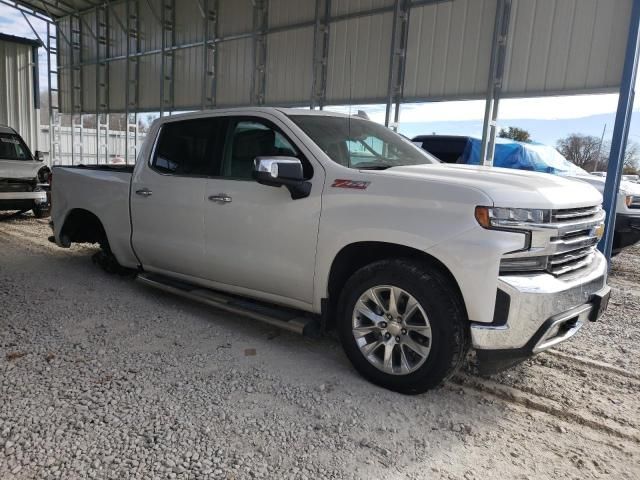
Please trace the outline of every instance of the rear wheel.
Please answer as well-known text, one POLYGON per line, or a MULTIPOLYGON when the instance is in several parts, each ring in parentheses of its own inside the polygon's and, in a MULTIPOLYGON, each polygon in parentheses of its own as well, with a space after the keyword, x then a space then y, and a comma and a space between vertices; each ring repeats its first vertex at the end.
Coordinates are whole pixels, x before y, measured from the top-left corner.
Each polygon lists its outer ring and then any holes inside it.
POLYGON ((339 307, 338 328, 343 348, 354 366, 365 378, 383 387, 406 394, 421 393, 438 385, 456 371, 463 363, 468 347, 468 334, 466 330, 466 317, 458 293, 446 276, 436 269, 412 260, 386 260, 374 263, 359 270, 349 279, 343 290, 339 307))
POLYGON ((115 256, 111 251, 108 242, 105 241, 100 244, 101 249, 92 256, 93 263, 101 267, 106 273, 115 274, 123 276, 135 276, 138 271, 121 266, 115 256))

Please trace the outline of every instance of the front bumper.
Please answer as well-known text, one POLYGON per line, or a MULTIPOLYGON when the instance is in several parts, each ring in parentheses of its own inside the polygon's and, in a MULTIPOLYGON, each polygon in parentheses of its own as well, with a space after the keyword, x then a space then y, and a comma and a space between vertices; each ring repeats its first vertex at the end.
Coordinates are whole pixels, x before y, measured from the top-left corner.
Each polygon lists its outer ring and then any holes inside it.
POLYGON ((606 283, 607 265, 606 259, 598 252, 587 271, 577 271, 574 275, 558 278, 546 273, 523 275, 500 276, 498 286, 501 293, 497 296, 503 300, 497 307, 503 312, 492 324, 472 323, 471 328, 472 343, 476 351, 481 372, 486 373, 498 371, 571 338, 581 327, 586 319, 595 321, 603 312, 606 307, 610 290, 606 283))
POLYGON ((625 248, 634 245, 640 241, 640 211, 638 215, 618 214, 616 215, 616 219, 613 246, 613 252, 618 253, 625 248))
POLYGON ((47 204, 49 203, 46 191, 40 190, 39 191, 25 192, 0 192, 0 210, 12 210, 31 209, 34 205, 47 204))

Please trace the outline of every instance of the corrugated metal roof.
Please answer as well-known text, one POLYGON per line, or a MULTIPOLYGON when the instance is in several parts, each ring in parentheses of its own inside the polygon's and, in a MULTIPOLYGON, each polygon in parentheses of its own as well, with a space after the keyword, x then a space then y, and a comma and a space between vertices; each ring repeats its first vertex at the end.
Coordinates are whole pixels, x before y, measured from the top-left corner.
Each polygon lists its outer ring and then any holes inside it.
MULTIPOLYGON (((21 4, 33 10, 54 18, 58 18, 96 7, 96 3, 88 0, 17 0, 16 3, 21 4)), ((106 0, 105 3, 110 3, 106 0)))
MULTIPOLYGON (((175 11, 175 26, 166 32, 165 50, 165 61, 173 61, 174 109, 194 109, 203 104, 202 96, 215 84, 216 105, 248 105, 257 97, 255 76, 264 71, 264 99, 267 104, 309 104, 318 62, 325 66, 325 104, 364 103, 386 103, 389 91, 390 66, 394 0, 343 0, 331 2, 326 61, 313 53, 323 32, 315 29, 316 1, 269 0, 266 18, 267 31, 254 31, 254 24, 260 24, 253 0, 180 1, 175 11), (204 36, 208 16, 201 10, 218 4, 216 33, 209 31, 209 54, 216 57, 215 65, 205 65, 204 36), (265 65, 258 64, 262 45, 266 45, 265 65), (207 71, 215 73, 215 79, 207 75, 207 71)), ((614 91, 620 82, 632 0, 513 0, 503 88, 503 96, 526 96, 614 91)), ((484 98, 487 89, 493 29, 497 0, 414 0, 410 9, 402 101, 409 102, 484 98)), ((127 40, 138 45, 140 93, 136 110, 160 110, 160 85, 163 81, 162 63, 163 31, 159 18, 163 3, 159 0, 137 0, 140 24, 137 35, 128 37, 116 20, 128 18, 121 0, 109 1, 109 58, 99 60, 109 64, 109 111, 121 111, 125 108, 127 40)), ((83 9, 81 63, 83 98, 82 110, 88 112, 95 108, 97 40, 89 31, 96 26, 96 12, 89 2, 65 0, 67 6, 83 9)), ((71 111, 72 71, 70 47, 62 38, 58 43, 63 111, 71 111)), ((62 17, 57 25, 67 38, 71 37, 69 17, 62 17)), ((42 2, 24 2, 36 6, 42 2)))
POLYGON ((16 36, 0 33, 0 41, 2 41, 20 44, 39 47, 43 44, 38 40, 16 36))
POLYGON ((426 99, 469 98, 482 96, 486 92, 488 81, 490 56, 496 5, 496 0, 462 0, 449 3, 442 3, 424 6, 412 9, 410 15, 409 32, 404 90, 404 96, 411 99, 426 99))
POLYGON ((632 2, 625 0, 515 0, 513 6, 510 45, 506 66, 504 92, 509 95, 532 95, 562 92, 597 91, 617 88, 620 82, 632 2))
POLYGON ((327 103, 344 104, 356 102, 363 99, 384 99, 388 89, 388 76, 390 60, 390 48, 393 13, 387 13, 340 21, 333 23, 330 28, 327 83, 327 103))

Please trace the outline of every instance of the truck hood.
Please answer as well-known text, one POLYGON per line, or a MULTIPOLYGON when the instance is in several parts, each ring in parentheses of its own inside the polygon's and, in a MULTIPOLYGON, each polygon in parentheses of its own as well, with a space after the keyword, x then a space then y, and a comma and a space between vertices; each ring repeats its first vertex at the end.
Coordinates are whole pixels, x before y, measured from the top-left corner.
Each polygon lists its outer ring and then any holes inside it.
POLYGON ((379 172, 385 175, 461 185, 482 191, 493 200, 495 206, 518 208, 529 208, 552 209, 575 208, 597 205, 602 203, 602 195, 593 187, 586 183, 549 174, 485 166, 441 164, 428 164, 424 165, 395 167, 379 172))
POLYGON ((42 162, 30 160, 10 160, 0 159, 0 179, 30 180, 35 179, 40 168, 44 165, 42 162))
MULTIPOLYGON (((595 187, 599 192, 603 193, 605 186, 606 182, 606 178, 602 177, 598 177, 593 175, 580 175, 578 176, 571 176, 565 177, 586 182, 595 187)), ((620 184, 620 195, 640 195, 640 184, 635 183, 622 180, 620 184)))

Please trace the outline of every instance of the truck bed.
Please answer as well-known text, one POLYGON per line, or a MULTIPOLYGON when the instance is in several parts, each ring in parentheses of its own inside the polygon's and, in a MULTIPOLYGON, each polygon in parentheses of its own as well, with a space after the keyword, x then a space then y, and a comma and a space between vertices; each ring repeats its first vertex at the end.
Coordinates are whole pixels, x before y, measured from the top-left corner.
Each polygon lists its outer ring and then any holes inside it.
POLYGON ((98 218, 106 234, 111 249, 118 258, 125 262, 136 263, 130 242, 131 228, 129 205, 130 188, 133 166, 89 166, 80 165, 76 166, 57 166, 53 168, 52 195, 52 218, 56 240, 60 244, 60 228, 65 223, 66 217, 78 211, 86 211, 98 218))
POLYGON ((132 174, 134 169, 134 165, 89 165, 81 164, 79 165, 68 166, 60 167, 53 167, 56 168, 75 169, 90 170, 107 171, 120 172, 132 174))

